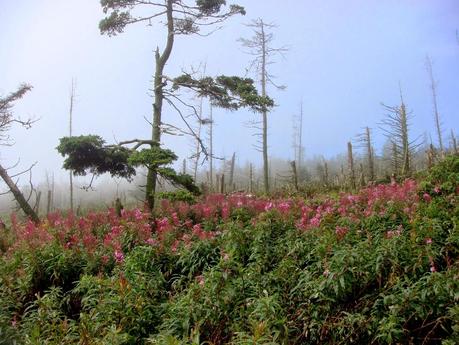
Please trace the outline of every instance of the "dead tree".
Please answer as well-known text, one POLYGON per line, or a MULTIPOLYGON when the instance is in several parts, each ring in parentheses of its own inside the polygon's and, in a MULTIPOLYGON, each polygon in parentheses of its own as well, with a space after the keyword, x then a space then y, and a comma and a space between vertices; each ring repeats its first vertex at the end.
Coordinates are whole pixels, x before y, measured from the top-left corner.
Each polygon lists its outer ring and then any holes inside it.
POLYGON ((251 163, 250 162, 249 169, 249 192, 252 193, 254 192, 253 183, 253 167, 251 163))
POLYGON ((451 130, 451 143, 452 149, 454 154, 458 154, 457 140, 454 134, 453 130, 451 130))
POLYGON ((302 163, 304 155, 303 138, 303 104, 301 101, 300 106, 300 111, 298 116, 293 115, 293 138, 294 158, 297 163, 297 169, 299 173, 299 179, 301 180, 302 176, 301 171, 302 173, 302 163))
POLYGON ((372 140, 371 130, 369 127, 365 127, 365 131, 359 135, 357 140, 360 147, 365 150, 365 158, 368 171, 368 181, 375 181, 375 169, 374 154, 374 150, 372 140))
MULTIPOLYGON (((27 84, 23 84, 18 89, 18 90, 4 97, 0 97, 0 141, 2 146, 11 146, 12 144, 8 133, 13 125, 17 124, 27 129, 30 128, 34 121, 32 119, 24 120, 14 116, 12 110, 14 103, 21 98, 33 88, 27 84)), ((22 173, 10 175, 8 172, 8 168, 4 168, 2 164, 0 164, 0 176, 6 184, 8 188, 8 192, 12 194, 19 206, 23 211, 33 222, 38 223, 40 218, 29 203, 30 198, 34 190, 30 177, 30 181, 31 190, 28 198, 26 198, 17 185, 18 182, 13 181, 13 178, 27 172, 31 173, 33 165, 28 169, 22 173)))
POLYGON ((291 163, 290 163, 292 168, 293 182, 296 191, 300 190, 299 189, 298 182, 298 176, 296 163, 295 161, 291 161, 291 163))
MULTIPOLYGON (((72 80, 72 81, 70 93, 70 97, 69 116, 69 137, 72 137, 73 133, 72 134, 73 116, 73 112, 75 96, 75 83, 73 79, 72 80)), ((69 173, 69 184, 70 184, 69 188, 70 196, 69 194, 70 200, 70 210, 72 210, 73 212, 74 206, 74 199, 73 192, 74 194, 73 185, 73 173, 71 170, 69 173)))
POLYGON ((414 151, 420 146, 417 144, 418 138, 414 140, 410 141, 410 125, 409 120, 412 114, 407 112, 401 92, 400 91, 401 101, 400 106, 391 106, 383 105, 387 112, 386 118, 380 123, 382 124, 381 128, 384 132, 385 136, 391 141, 392 146, 394 173, 398 174, 400 168, 400 173, 404 176, 410 175, 411 171, 411 162, 414 151))
POLYGON ((236 153, 234 152, 232 156, 230 168, 229 185, 230 190, 234 190, 233 182, 234 180, 235 161, 235 157, 236 153))
POLYGON ((439 144, 440 152, 441 156, 444 157, 444 148, 443 144, 441 124, 440 117, 438 109, 437 98, 436 82, 434 78, 431 58, 428 54, 426 57, 426 68, 429 75, 430 82, 430 86, 432 93, 433 110, 436 130, 439 144))
MULTIPOLYGON (((209 164, 210 186, 210 190, 212 193, 214 189, 213 184, 213 133, 213 124, 214 126, 213 119, 213 109, 212 105, 210 105, 209 130, 209 164)), ((217 185, 218 187, 218 182, 217 185)))
POLYGON ((354 161, 353 156, 352 143, 350 142, 349 141, 347 145, 348 151, 348 169, 349 183, 351 188, 354 189, 356 188, 356 181, 355 176, 354 161))
MULTIPOLYGON (((259 76, 260 80, 262 97, 267 97, 267 85, 270 84, 278 89, 284 89, 285 87, 277 84, 273 81, 274 76, 269 73, 267 69, 268 65, 273 63, 272 58, 276 55, 282 55, 288 50, 284 47, 274 49, 271 45, 274 39, 273 34, 267 31, 277 27, 271 23, 266 23, 260 18, 246 25, 253 29, 254 36, 249 39, 241 38, 239 40, 244 47, 248 48, 248 53, 254 57, 250 65, 250 69, 255 68, 256 72, 259 76)), ((268 111, 267 107, 261 110, 262 117, 261 130, 261 151, 263 155, 263 177, 265 193, 269 193, 269 183, 268 150, 268 119, 267 121, 268 111)))

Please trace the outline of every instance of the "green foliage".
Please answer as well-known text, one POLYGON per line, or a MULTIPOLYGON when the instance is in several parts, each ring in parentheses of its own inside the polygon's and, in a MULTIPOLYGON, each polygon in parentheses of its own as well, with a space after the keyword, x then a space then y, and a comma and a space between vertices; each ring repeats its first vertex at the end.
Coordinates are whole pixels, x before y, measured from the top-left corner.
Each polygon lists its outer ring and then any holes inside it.
POLYGON ((117 145, 107 146, 102 138, 96 135, 86 135, 88 136, 66 137, 60 138, 60 143, 57 149, 60 154, 67 157, 64 161, 64 168, 71 171, 76 175, 85 175, 89 172, 95 175, 100 175, 104 173, 109 173, 113 176, 117 176, 129 179, 136 174, 135 168, 141 166, 156 170, 158 174, 176 186, 182 186, 194 194, 199 194, 199 188, 195 185, 191 176, 186 174, 178 174, 172 168, 165 166, 174 162, 178 158, 171 150, 162 148, 156 146, 138 151, 133 150, 117 145))
POLYGON ((158 193, 158 199, 163 199, 168 200, 172 202, 185 202, 189 204, 192 204, 196 202, 196 199, 194 195, 188 191, 182 190, 175 190, 177 191, 166 192, 162 192, 158 193))
POLYGON ((158 174, 176 186, 182 186, 190 192, 195 195, 199 195, 200 193, 199 187, 196 186, 192 177, 188 174, 178 173, 173 169, 168 167, 158 168, 157 170, 158 174))
POLYGON ((425 192, 435 194, 434 189, 437 188, 439 193, 446 194, 452 194, 456 193, 457 188, 459 185, 459 155, 452 155, 446 157, 438 164, 432 167, 431 169, 425 177, 422 186, 425 192))
MULTIPOLYGON (((323 219, 319 226, 300 231, 295 225, 296 219, 291 219, 274 209, 255 216, 243 208, 233 212, 227 221, 207 222, 203 228, 185 225, 178 225, 170 234, 173 239, 181 237, 184 241, 173 250, 166 243, 148 245, 139 241, 134 230, 126 231, 121 238, 121 248, 125 256, 124 261, 104 267, 96 258, 103 256, 103 252, 86 253, 79 246, 64 248, 49 242, 39 249, 31 247, 18 248, 14 255, 2 254, 0 262, 0 343, 61 344, 379 344, 456 344, 459 337, 459 248, 458 215, 455 189, 447 189, 448 183, 456 179, 457 165, 450 159, 431 171, 421 188, 445 185, 438 190, 420 189, 421 196, 428 191, 433 195, 417 203, 410 217, 404 212, 404 200, 385 205, 386 211, 355 220, 332 213, 323 219), (346 227, 346 233, 340 236, 336 231, 337 227, 346 227), (216 236, 207 237, 210 231, 216 236)), ((103 239, 109 230, 102 226, 92 231, 103 239)))
POLYGON ((208 97, 215 106, 231 110, 236 110, 242 107, 247 107, 256 112, 260 112, 265 109, 273 107, 274 103, 272 99, 266 96, 264 97, 259 95, 252 79, 248 78, 243 78, 235 76, 219 76, 215 78, 207 77, 196 79, 187 73, 175 78, 173 88, 176 90, 182 87, 194 90, 200 97, 208 97))
POLYGON ((139 151, 132 152, 128 160, 129 163, 133 166, 146 166, 144 167, 155 169, 162 165, 167 165, 173 163, 178 158, 171 150, 167 149, 163 149, 157 146, 147 149, 143 149, 139 151))
POLYGON ((130 155, 130 150, 119 146, 107 147, 104 140, 100 136, 94 135, 82 136, 72 137, 64 137, 60 139, 60 143, 57 148, 58 152, 63 156, 69 156, 65 159, 63 167, 68 170, 70 170, 76 175, 85 175, 89 172, 96 175, 100 175, 104 173, 109 173, 113 176, 129 178, 135 175, 135 169, 127 163, 130 155))

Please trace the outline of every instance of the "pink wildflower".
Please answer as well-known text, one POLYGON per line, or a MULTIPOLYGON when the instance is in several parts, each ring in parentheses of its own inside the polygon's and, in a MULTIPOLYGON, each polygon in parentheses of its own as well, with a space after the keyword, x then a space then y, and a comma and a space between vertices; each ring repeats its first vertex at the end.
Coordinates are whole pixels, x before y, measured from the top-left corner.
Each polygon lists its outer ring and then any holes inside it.
POLYGON ((278 208, 281 213, 284 214, 288 213, 290 209, 290 204, 287 202, 283 202, 279 204, 277 208, 278 208))
POLYGON ((313 217, 310 221, 310 225, 313 227, 319 227, 321 221, 319 217, 321 216, 317 215, 313 217))
POLYGON ((158 245, 159 242, 156 239, 150 238, 145 241, 148 244, 152 246, 154 246, 158 245))
POLYGON ((424 193, 423 195, 423 199, 425 202, 429 202, 431 201, 431 197, 428 193, 424 193))
POLYGON ((114 255, 116 262, 120 263, 124 261, 124 254, 119 250, 115 250, 114 255))
POLYGON ((349 230, 347 227, 337 226, 335 230, 336 235, 340 238, 344 237, 349 230))
POLYGON ((432 239, 430 238, 426 238, 425 242, 427 243, 425 244, 432 244, 432 239))
POLYGON ((271 202, 269 202, 265 205, 264 210, 267 211, 268 211, 272 209, 273 207, 273 203, 271 202))

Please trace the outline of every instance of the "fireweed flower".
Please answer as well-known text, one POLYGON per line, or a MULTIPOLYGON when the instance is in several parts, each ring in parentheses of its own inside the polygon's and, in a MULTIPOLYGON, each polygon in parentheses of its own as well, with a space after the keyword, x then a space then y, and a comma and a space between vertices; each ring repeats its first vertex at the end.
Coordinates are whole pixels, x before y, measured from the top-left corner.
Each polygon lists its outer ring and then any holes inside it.
POLYGON ((424 193, 423 196, 423 200, 426 202, 430 202, 432 198, 431 197, 428 193, 424 193))
POLYGON ((336 235, 340 238, 344 237, 349 230, 347 227, 337 226, 335 230, 336 235))
POLYGON ((272 202, 269 202, 265 205, 264 210, 267 211, 271 210, 274 206, 272 202))
POLYGON ((114 255, 114 259, 115 257, 116 262, 120 263, 124 261, 124 254, 119 250, 115 250, 114 255))

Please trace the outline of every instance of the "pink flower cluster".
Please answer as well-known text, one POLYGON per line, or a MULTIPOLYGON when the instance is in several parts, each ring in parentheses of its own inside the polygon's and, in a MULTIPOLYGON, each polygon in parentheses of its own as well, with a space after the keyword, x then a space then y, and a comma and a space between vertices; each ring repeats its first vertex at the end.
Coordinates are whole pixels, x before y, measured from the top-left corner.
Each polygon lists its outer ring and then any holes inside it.
MULTIPOLYGON (((151 245, 161 249, 168 248, 176 252, 182 245, 188 246, 194 241, 213 240, 219 233, 219 226, 229 218, 235 210, 244 210, 252 219, 252 223, 258 222, 260 214, 274 213, 282 219, 295 225, 300 231, 307 231, 321 226, 331 220, 336 224, 336 219, 342 219, 348 224, 358 224, 364 217, 385 215, 391 207, 396 206, 410 218, 420 203, 416 182, 411 179, 399 184, 369 186, 356 194, 341 193, 338 198, 328 198, 319 202, 306 202, 301 199, 274 199, 260 198, 240 193, 227 196, 216 194, 207 196, 193 206, 183 202, 162 201, 158 218, 152 221, 150 213, 137 208, 129 210, 124 209, 120 218, 113 209, 102 212, 92 212, 83 217, 76 217, 72 212, 65 215, 58 213, 49 214, 38 226, 31 222, 19 223, 13 214, 11 221, 16 237, 15 246, 23 245, 37 247, 54 240, 68 250, 84 250, 90 254, 100 249, 109 253, 116 262, 122 262, 124 258, 121 241, 125 232, 134 232, 137 243, 151 245)), ((335 234, 340 239, 344 238, 349 231, 349 226, 335 226, 335 234)), ((392 237, 400 235, 402 228, 387 231, 386 237, 392 237)))

